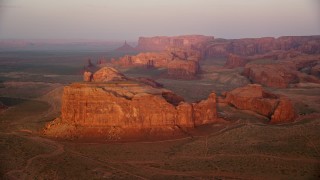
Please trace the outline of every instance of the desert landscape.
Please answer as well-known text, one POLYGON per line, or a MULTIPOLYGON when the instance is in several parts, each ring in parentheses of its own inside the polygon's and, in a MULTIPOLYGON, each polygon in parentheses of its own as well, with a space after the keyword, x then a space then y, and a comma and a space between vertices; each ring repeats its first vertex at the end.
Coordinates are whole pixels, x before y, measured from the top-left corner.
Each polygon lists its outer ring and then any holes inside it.
MULTIPOLYGON (((232 38, 219 37, 213 33, 180 33, 176 35, 155 35, 141 34, 133 41, 93 40, 71 40, 67 38, 60 40, 27 40, 0 36, 0 179, 199 179, 320 179, 320 32, 317 28, 318 34, 311 34, 307 31, 302 35, 292 35, 291 31, 286 35, 278 36, 270 34, 232 38)), ((232 33, 236 34, 238 29, 233 29, 232 33)))

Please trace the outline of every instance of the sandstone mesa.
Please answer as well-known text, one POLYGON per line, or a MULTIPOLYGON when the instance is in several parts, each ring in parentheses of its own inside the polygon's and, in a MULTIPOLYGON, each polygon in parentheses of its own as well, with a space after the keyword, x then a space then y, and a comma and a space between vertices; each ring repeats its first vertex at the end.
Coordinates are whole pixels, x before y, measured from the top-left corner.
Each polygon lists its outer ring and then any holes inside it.
POLYGON ((93 136, 104 137, 111 140, 116 140, 119 138, 133 136, 138 134, 159 135, 166 135, 158 132, 172 132, 176 131, 175 129, 193 128, 197 126, 214 122, 217 120, 216 103, 216 97, 215 93, 211 93, 208 98, 197 103, 191 103, 185 102, 183 98, 166 89, 153 87, 142 81, 127 78, 113 68, 105 67, 93 74, 93 82, 75 83, 64 87, 62 102, 61 117, 48 124, 43 132, 49 136, 61 138, 73 138, 83 136, 84 133, 87 136, 93 136))

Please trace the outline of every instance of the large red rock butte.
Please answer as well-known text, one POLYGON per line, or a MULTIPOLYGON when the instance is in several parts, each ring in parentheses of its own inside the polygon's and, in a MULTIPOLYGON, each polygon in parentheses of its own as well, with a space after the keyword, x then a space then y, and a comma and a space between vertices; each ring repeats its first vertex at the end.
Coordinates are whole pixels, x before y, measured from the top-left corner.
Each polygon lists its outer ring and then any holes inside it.
POLYGON ((296 114, 292 104, 290 100, 286 97, 266 92, 261 85, 255 84, 251 84, 244 87, 237 88, 229 92, 226 92, 224 101, 234 106, 239 109, 244 110, 248 110, 253 111, 259 114, 270 118, 270 123, 279 123, 290 122, 294 120, 296 116, 296 114))
POLYGON ((193 128, 196 126, 214 122, 217 120, 216 103, 216 97, 215 93, 211 93, 207 99, 197 103, 191 103, 185 102, 183 98, 166 89, 153 87, 140 81, 130 80, 126 77, 119 80, 118 76, 122 77, 121 73, 115 75, 114 69, 106 67, 93 74, 93 77, 98 77, 100 79, 94 78, 94 82, 76 83, 64 87, 62 102, 61 117, 50 123, 45 128, 44 133, 48 135, 61 138, 87 136, 98 136, 112 139, 116 132, 116 138, 123 138, 137 135, 138 134, 147 134, 151 136, 160 132, 171 132, 176 128, 193 128))

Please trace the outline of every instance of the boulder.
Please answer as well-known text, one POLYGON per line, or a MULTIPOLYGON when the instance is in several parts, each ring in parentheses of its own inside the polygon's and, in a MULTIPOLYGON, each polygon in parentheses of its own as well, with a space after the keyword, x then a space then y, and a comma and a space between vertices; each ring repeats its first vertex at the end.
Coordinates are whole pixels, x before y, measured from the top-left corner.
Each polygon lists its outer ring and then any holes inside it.
POLYGON ((273 115, 272 115, 270 123, 280 123, 293 121, 296 117, 296 112, 295 114, 294 108, 291 101, 289 99, 285 98, 281 98, 275 110, 273 115))

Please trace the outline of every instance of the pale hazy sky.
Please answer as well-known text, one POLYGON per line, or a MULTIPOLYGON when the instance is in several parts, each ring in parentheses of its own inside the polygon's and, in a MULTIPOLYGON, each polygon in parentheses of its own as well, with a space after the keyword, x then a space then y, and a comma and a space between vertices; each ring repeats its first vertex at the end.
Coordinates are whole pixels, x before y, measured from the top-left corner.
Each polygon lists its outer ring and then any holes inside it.
POLYGON ((272 36, 278 37, 284 35, 320 35, 320 0, 0 0, 0 39, 6 39, 10 38, 21 39, 92 39, 115 40, 136 40, 140 36, 171 35, 194 34, 214 35, 215 37, 232 38, 272 36))

